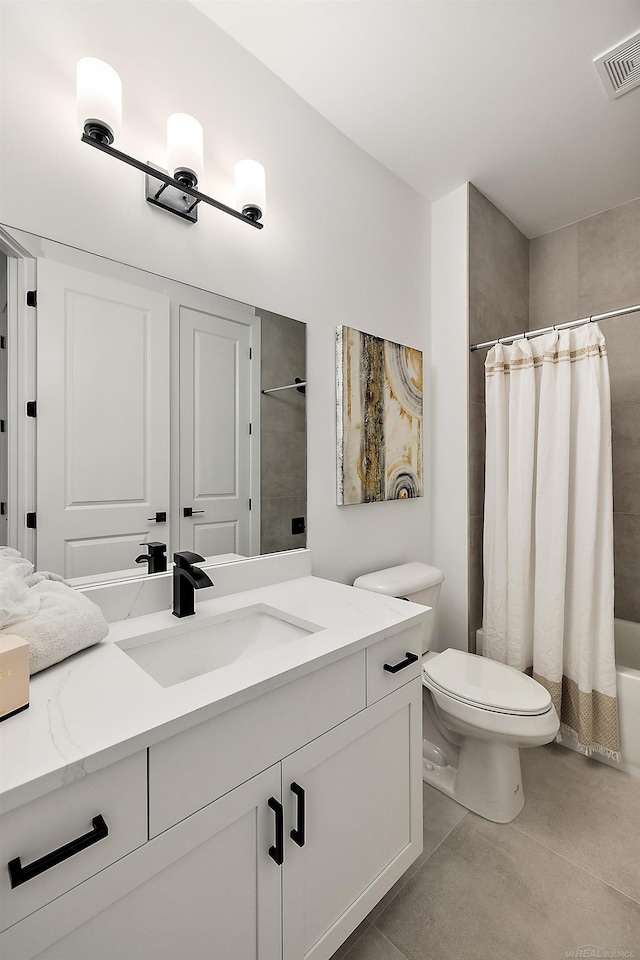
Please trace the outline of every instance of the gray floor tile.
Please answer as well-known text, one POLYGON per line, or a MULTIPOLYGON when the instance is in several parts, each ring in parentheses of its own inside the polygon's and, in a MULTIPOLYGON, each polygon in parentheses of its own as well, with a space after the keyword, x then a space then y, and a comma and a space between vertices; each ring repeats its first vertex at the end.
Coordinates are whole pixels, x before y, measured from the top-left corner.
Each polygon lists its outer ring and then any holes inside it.
POLYGON ((405 960, 404 956, 375 928, 370 926, 357 941, 353 947, 346 955, 345 960, 405 960))
POLYGON ((609 951, 638 951, 640 940, 640 905, 509 825, 496 825, 470 814, 462 820, 375 922, 375 926, 410 960, 552 960, 588 944, 609 951))
MULTIPOLYGON (((640 902, 640 780, 558 745, 552 744, 546 747, 521 751, 521 756, 526 803, 522 812, 512 824, 515 828, 552 849, 640 902)), ((640 956, 640 936, 636 944, 640 956)))
POLYGON ((434 851, 450 832, 468 812, 468 810, 429 784, 423 783, 423 839, 424 845, 423 856, 425 860, 434 851))
POLYGON ((331 957, 330 960, 343 960, 354 945, 363 935, 370 926, 371 920, 367 917, 353 932, 331 957))

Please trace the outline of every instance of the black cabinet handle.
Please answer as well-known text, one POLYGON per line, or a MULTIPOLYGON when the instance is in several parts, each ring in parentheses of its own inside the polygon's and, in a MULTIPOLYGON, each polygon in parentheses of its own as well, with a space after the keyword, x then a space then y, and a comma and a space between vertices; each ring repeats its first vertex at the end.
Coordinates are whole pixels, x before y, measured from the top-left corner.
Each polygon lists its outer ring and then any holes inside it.
POLYGON ((12 860, 8 863, 11 885, 14 888, 26 882, 108 836, 108 827, 101 814, 92 819, 93 829, 82 836, 73 840, 54 851, 23 867, 19 857, 12 860))
POLYGON ((284 861, 284 814, 282 804, 273 797, 269 797, 268 806, 275 812, 275 844, 269 848, 269 855, 278 866, 282 865, 284 861))
POLYGON ((394 674, 412 664, 416 662, 419 658, 419 656, 410 652, 405 652, 406 659, 394 665, 392 665, 385 663, 383 667, 384 670, 394 674))
POLYGON ((290 836, 299 847, 304 847, 306 840, 306 820, 305 797, 305 790, 297 782, 292 782, 290 786, 291 790, 297 798, 297 827, 290 831, 290 836))

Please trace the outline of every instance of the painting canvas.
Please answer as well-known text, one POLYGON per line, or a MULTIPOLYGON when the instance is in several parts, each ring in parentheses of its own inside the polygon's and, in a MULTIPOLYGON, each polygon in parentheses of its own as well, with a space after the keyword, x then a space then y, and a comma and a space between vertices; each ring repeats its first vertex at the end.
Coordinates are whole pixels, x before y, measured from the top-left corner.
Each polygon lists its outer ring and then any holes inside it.
POLYGON ((338 453, 337 504, 350 504, 423 497, 422 439, 423 431, 423 357, 421 351, 342 325, 337 331, 337 425, 338 453))

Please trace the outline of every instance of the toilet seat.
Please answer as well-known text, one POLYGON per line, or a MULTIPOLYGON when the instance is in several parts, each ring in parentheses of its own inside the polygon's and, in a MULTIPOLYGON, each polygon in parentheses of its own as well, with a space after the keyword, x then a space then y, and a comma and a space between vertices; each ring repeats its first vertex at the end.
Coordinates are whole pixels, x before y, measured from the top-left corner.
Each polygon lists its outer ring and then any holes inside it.
POLYGON ((423 683, 431 690, 478 709, 514 716, 537 716, 548 713, 552 706, 550 694, 541 684, 512 667, 492 660, 451 648, 444 651, 423 664, 423 683))

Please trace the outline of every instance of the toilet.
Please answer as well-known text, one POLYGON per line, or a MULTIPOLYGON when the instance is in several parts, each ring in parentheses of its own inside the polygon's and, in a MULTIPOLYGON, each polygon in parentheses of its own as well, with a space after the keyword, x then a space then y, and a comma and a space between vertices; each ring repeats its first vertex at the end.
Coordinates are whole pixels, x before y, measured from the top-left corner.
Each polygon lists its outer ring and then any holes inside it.
POLYGON ((412 601, 433 608, 433 613, 427 620, 423 636, 423 779, 464 806, 491 821, 507 824, 519 814, 525 803, 520 766, 520 748, 543 745, 553 740, 559 730, 559 720, 548 692, 541 684, 510 666, 453 648, 438 653, 431 650, 435 640, 437 604, 444 576, 440 570, 423 563, 411 562, 360 576, 354 582, 355 587, 412 601))

